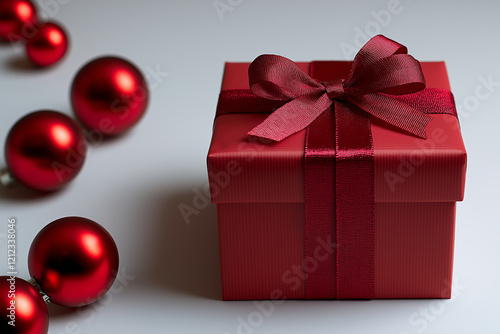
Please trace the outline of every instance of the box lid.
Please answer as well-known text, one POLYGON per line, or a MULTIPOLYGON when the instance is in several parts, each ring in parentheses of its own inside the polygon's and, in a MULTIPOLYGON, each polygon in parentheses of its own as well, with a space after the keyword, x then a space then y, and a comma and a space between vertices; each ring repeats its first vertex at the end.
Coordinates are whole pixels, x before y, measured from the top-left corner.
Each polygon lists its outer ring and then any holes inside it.
MULTIPOLYGON (((264 120, 269 114, 247 113, 221 115, 214 121, 213 136, 208 155, 208 167, 213 203, 233 203, 282 202, 289 203, 304 202, 304 161, 305 129, 280 142, 270 144, 259 142, 259 139, 246 136, 247 132, 264 120)), ((463 200, 466 165, 466 153, 457 117, 451 115, 433 114, 433 119, 426 128, 428 139, 421 139, 371 118, 371 128, 373 139, 375 175, 375 202, 442 202, 459 201, 463 200)), ((249 89, 248 78, 248 63, 226 63, 221 90, 240 89, 249 89)), ((421 62, 428 88, 450 89, 445 62, 421 62)), ((340 61, 336 63, 339 77, 346 77, 352 62, 340 61)), ((310 63, 297 63, 304 71, 309 72, 310 63)))

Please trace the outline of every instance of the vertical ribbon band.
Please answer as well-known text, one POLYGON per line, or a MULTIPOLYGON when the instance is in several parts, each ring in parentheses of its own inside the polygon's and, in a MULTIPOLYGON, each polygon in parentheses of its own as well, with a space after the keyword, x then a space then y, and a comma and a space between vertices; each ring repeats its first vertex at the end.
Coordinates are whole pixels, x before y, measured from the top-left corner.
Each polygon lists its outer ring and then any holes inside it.
POLYGON ((305 270, 305 295, 307 299, 337 299, 336 251, 334 247, 331 253, 323 254, 318 254, 317 250, 322 243, 336 243, 336 232, 337 228, 336 207, 334 203, 336 167, 335 158, 336 147, 335 132, 335 117, 334 112, 331 107, 307 128, 304 161, 305 218, 304 230, 305 270), (318 266, 309 267, 309 262, 318 266))
POLYGON ((336 133, 336 190, 334 200, 336 209, 337 227, 337 299, 373 299, 374 295, 375 225, 374 218, 375 203, 374 194, 374 157, 373 144, 369 119, 345 107, 340 103, 335 103, 336 133))
MULTIPOLYGON (((373 146, 369 119, 349 109, 341 102, 335 102, 333 106, 312 123, 309 127, 306 135, 305 156, 305 258, 316 258, 315 250, 321 239, 330 236, 335 241, 336 247, 330 257, 316 262, 321 264, 316 268, 306 267, 306 299, 372 299, 374 294, 374 175, 373 146)), ((343 73, 327 62, 312 62, 311 67, 311 76, 318 80, 322 80, 342 77, 343 73)))

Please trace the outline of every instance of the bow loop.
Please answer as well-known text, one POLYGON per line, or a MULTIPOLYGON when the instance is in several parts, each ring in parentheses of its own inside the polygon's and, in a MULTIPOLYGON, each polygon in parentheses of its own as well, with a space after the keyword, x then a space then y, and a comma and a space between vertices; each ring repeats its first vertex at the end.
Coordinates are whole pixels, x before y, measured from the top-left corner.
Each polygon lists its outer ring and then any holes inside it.
POLYGON ((296 63, 284 57, 276 55, 261 55, 252 62, 248 70, 249 76, 250 89, 256 95, 268 99, 289 101, 300 96, 307 95, 320 91, 322 86, 301 69, 296 63))
POLYGON ((353 60, 353 65, 350 73, 348 77, 348 81, 366 68, 383 59, 398 54, 407 54, 407 48, 403 45, 385 37, 384 35, 378 35, 372 38, 362 47, 353 60))
POLYGON ((352 95, 364 95, 376 92, 380 92, 393 95, 404 95, 416 92, 425 88, 425 79, 419 62, 409 54, 395 54, 377 61, 368 66, 364 66, 363 70, 358 70, 356 75, 347 81, 345 85, 350 88, 352 95))

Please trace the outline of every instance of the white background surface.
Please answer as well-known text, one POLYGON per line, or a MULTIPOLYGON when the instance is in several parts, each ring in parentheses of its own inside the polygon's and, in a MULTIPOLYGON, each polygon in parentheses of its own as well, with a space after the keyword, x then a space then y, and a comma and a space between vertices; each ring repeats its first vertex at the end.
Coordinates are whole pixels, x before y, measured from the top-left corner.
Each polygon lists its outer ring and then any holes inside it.
POLYGON ((309 1, 219 0, 233 7, 219 18, 211 0, 183 1, 70 1, 38 0, 44 15, 63 23, 71 36, 71 50, 63 62, 47 71, 26 67, 22 48, 0 45, 0 164, 4 164, 3 141, 14 122, 29 111, 45 108, 56 109, 71 115, 69 88, 76 71, 91 58, 107 54, 117 54, 132 60, 146 74, 157 71, 168 72, 168 76, 150 77, 151 101, 146 117, 128 135, 90 147, 84 168, 76 180, 64 190, 50 195, 40 196, 19 187, 0 191, 0 271, 6 272, 6 232, 8 217, 17 217, 18 267, 21 277, 28 278, 27 255, 31 241, 43 226, 60 217, 78 215, 99 221, 114 236, 120 251, 122 280, 115 283, 113 292, 95 305, 79 311, 50 307, 50 333, 365 333, 500 333, 498 322, 500 270, 498 195, 499 181, 498 139, 500 92, 499 1, 462 1, 400 0, 397 13, 379 24, 372 13, 388 9, 388 1, 309 1), (342 52, 340 45, 355 45, 357 31, 366 29, 369 36, 379 32, 408 46, 410 53, 420 60, 446 60, 456 104, 464 106, 460 117, 469 159, 465 200, 457 209, 454 298, 450 300, 305 301, 288 301, 275 307, 271 315, 249 320, 256 326, 238 328, 241 318, 246 322, 258 313, 254 302, 221 302, 215 209, 209 205, 186 225, 177 208, 180 203, 191 204, 194 188, 202 189, 207 182, 205 164, 224 61, 250 61, 262 53, 277 53, 297 61, 324 59, 351 59, 353 55, 342 52), (474 99, 481 80, 490 77, 497 85, 486 99, 474 99))

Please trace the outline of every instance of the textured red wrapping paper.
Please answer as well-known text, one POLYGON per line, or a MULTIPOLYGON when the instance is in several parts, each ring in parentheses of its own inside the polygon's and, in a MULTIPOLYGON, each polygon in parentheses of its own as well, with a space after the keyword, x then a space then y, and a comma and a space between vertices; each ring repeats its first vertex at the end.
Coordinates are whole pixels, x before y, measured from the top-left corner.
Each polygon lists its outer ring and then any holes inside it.
MULTIPOLYGON (((304 247, 304 153, 305 130, 297 133, 281 142, 270 145, 248 137, 247 132, 264 120, 268 114, 232 114, 216 117, 212 141, 208 156, 208 166, 213 202, 217 204, 222 291, 224 300, 291 298, 306 299, 304 266, 320 265, 323 258, 336 256, 334 240, 326 236, 318 244, 317 258, 306 262, 304 247)), ((450 298, 453 260, 455 213, 455 203, 463 198, 466 162, 466 154, 456 116, 439 114, 427 127, 428 140, 420 139, 371 119, 371 128, 373 137, 375 172, 375 298, 450 298)), ((248 63, 226 63, 222 89, 248 89, 248 63)), ((422 68, 429 88, 450 89, 444 62, 422 62, 422 68)), ((336 62, 339 78, 345 77, 351 62, 336 62)), ((308 73, 310 63, 298 63, 308 73)), ((316 296, 313 298, 332 298, 332 296, 316 296)))

